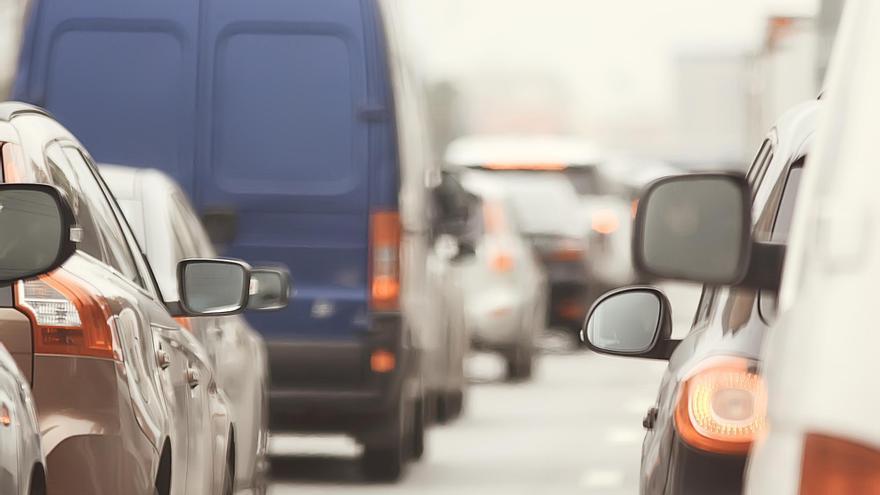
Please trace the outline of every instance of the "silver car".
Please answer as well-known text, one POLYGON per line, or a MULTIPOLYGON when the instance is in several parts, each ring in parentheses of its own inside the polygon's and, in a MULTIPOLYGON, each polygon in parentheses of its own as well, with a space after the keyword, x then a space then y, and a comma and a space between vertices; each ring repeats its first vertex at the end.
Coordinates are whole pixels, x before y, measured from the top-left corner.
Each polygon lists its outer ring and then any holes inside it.
POLYGON ((41 449, 39 428, 33 399, 28 382, 5 347, 0 343, 0 493, 22 495, 42 495, 46 494, 45 459, 41 449))
MULTIPOLYGON (((204 346, 216 371, 217 383, 229 397, 235 436, 236 455, 235 466, 235 486, 237 490, 250 489, 263 494, 266 489, 266 463, 268 420, 266 388, 267 382, 267 364, 263 339, 240 315, 211 318, 177 318, 180 324, 191 331, 204 346)), ((102 165, 100 171, 120 205, 138 240, 150 261, 163 296, 168 301, 178 300, 177 263, 187 258, 212 258, 216 255, 203 226, 185 195, 174 180, 158 170, 102 165)))
POLYGON ((529 242, 521 234, 504 188, 492 174, 479 171, 468 171, 463 174, 462 184, 480 199, 482 228, 475 250, 475 256, 459 266, 456 271, 463 294, 467 327, 475 348, 497 352, 503 356, 507 364, 507 375, 510 380, 530 379, 533 369, 535 337, 546 327, 546 316, 549 293, 545 272, 529 242))

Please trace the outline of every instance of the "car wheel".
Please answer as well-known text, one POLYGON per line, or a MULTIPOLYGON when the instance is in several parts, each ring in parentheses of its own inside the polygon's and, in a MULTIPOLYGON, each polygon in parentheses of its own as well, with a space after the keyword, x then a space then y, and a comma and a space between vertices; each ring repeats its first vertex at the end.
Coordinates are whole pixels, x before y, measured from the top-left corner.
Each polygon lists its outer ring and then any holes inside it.
POLYGON ((225 471, 222 488, 222 495, 234 495, 234 461, 231 456, 227 456, 226 468, 225 471))
POLYGON ((394 482, 400 479, 404 470, 407 451, 411 448, 407 443, 408 438, 407 431, 407 410, 405 398, 401 397, 398 406, 384 418, 378 432, 377 438, 382 438, 381 442, 369 443, 365 444, 361 460, 363 474, 368 480, 382 482, 394 482))
POLYGON ((425 427, 426 423, 424 399, 419 399, 415 404, 412 425, 412 429, 410 433, 410 455, 413 460, 420 460, 423 456, 425 448, 425 427))
POLYGON ((507 379, 510 381, 524 381, 530 379, 533 373, 533 354, 530 350, 518 349, 507 358, 507 379))
POLYGON ((457 390, 457 391, 445 393, 441 399, 440 399, 438 416, 441 423, 446 423, 454 420, 462 415, 464 404, 464 390, 457 390))

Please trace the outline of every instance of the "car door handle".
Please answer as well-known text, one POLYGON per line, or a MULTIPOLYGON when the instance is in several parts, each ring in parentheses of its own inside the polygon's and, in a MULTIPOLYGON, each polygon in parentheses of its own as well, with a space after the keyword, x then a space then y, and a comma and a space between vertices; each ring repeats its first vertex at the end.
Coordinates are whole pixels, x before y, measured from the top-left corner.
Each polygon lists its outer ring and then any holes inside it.
POLYGON ((163 370, 167 369, 171 364, 171 357, 169 353, 163 349, 159 349, 156 354, 159 367, 163 370))
POLYGON ((186 372, 186 379, 191 389, 195 388, 199 385, 200 381, 200 375, 199 370, 189 367, 186 372))

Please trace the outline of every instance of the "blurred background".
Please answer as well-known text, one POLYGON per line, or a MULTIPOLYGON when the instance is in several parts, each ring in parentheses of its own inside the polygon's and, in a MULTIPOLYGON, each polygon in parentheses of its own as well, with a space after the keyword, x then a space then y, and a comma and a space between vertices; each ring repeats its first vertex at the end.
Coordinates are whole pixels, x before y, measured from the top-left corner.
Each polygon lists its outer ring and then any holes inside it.
MULTIPOLYGON (((437 158, 448 159, 447 146, 462 136, 500 134, 510 136, 560 135, 588 142, 601 153, 605 176, 636 189, 652 178, 680 170, 745 169, 771 124, 786 108, 818 95, 843 0, 740 0, 732 3, 695 0, 398 0, 407 53, 424 84, 437 158)), ((357 448, 347 440, 292 437, 273 438, 275 473, 282 473, 271 493, 530 493, 636 493, 644 411, 654 402, 665 363, 616 359, 574 350, 573 345, 550 334, 541 336, 544 355, 532 382, 517 384, 504 382, 504 366, 494 354, 474 353, 466 364, 471 386, 465 415, 460 422, 431 430, 429 454, 400 485, 363 486, 349 458, 357 448)), ((0 0, 0 99, 9 95, 27 0, 0 0)), ((668 285, 677 336, 688 332, 699 295, 698 287, 668 285)), ((612 189, 629 200, 624 186, 612 189)), ((613 249, 627 252, 626 242, 613 249)))

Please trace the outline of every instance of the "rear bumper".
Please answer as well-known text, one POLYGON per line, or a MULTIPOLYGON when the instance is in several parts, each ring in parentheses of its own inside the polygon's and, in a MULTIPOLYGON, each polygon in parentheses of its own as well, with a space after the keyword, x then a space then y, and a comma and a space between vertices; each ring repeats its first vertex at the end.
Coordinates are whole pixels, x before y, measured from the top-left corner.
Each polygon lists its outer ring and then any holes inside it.
POLYGON ((673 433, 672 448, 666 487, 666 493, 687 494, 702 494, 709 493, 723 495, 728 494, 732 495, 742 493, 746 456, 736 455, 724 455, 698 450, 684 443, 677 433, 673 433))
POLYGON ((270 375, 270 427, 273 431, 344 433, 356 434, 367 429, 397 404, 402 392, 410 393, 411 385, 417 376, 419 357, 406 333, 400 314, 375 315, 369 331, 355 340, 337 341, 267 341, 270 375), (389 373, 375 373, 370 368, 370 356, 376 349, 386 349, 396 356, 396 367, 389 373))

